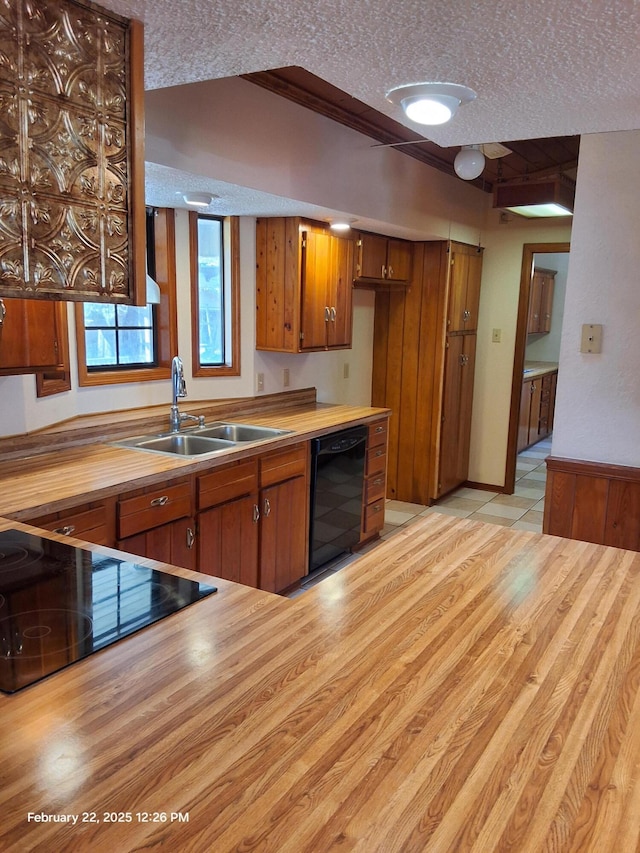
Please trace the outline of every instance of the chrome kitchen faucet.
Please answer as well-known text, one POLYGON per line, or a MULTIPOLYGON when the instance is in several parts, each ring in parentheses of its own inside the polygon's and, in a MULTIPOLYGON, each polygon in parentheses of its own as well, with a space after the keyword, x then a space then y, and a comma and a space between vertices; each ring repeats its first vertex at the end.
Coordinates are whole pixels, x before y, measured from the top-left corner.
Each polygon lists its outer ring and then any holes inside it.
POLYGON ((173 433, 179 431, 181 423, 186 420, 192 420, 198 422, 199 426, 204 426, 205 419, 204 415, 196 416, 185 413, 180 413, 178 407, 178 399, 187 397, 187 392, 182 359, 176 355, 172 360, 171 370, 172 390, 172 403, 170 411, 170 428, 173 433))

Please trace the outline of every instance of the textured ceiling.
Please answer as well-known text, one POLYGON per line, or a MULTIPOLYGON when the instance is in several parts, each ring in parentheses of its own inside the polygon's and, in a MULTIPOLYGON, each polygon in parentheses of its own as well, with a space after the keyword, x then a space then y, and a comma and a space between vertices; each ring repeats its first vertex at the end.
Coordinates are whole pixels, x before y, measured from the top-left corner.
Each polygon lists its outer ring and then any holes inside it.
POLYGON ((640 128, 640 2, 631 0, 514 0, 510 4, 486 0, 394 0, 328 0, 313 5, 294 0, 179 0, 104 0, 101 5, 145 23, 145 86, 151 89, 290 66, 300 66, 380 112, 426 135, 426 131, 405 119, 398 108, 385 101, 385 91, 397 85, 424 80, 443 80, 468 85, 477 92, 477 100, 462 108, 450 124, 428 130, 428 137, 440 146, 501 142, 640 128))

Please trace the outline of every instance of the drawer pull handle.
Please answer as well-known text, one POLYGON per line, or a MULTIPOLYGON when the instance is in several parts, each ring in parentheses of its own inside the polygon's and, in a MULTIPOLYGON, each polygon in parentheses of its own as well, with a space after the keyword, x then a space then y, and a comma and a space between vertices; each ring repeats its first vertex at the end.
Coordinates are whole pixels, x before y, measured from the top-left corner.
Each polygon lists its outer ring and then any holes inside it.
POLYGON ((373 512, 377 513, 381 511, 382 508, 380 504, 374 504, 372 508, 373 512))
POLYGON ((62 535, 71 535, 76 529, 75 525, 67 525, 53 530, 54 533, 62 535))
POLYGON ((385 455, 385 451, 383 450, 378 450, 375 455, 377 457, 375 458, 385 455))
POLYGON ((259 521, 260 515, 259 507, 255 504, 254 503, 253 510, 253 523, 257 523, 259 521))
POLYGON ((378 486, 383 484, 384 483, 384 479, 382 478, 378 478, 373 481, 374 486, 375 485, 378 486))
POLYGON ((192 548, 195 542, 195 531, 191 528, 187 526, 186 535, 186 540, 187 548, 190 549, 192 548))
POLYGON ((165 495, 152 499, 150 503, 151 506, 162 506, 166 505, 169 501, 169 497, 165 495))
POLYGON ((265 498, 264 503, 263 512, 265 517, 267 517, 270 515, 271 509, 270 501, 269 500, 265 498))
POLYGON ((375 433, 380 433, 384 431, 384 426, 380 425, 378 425, 375 429, 375 433))

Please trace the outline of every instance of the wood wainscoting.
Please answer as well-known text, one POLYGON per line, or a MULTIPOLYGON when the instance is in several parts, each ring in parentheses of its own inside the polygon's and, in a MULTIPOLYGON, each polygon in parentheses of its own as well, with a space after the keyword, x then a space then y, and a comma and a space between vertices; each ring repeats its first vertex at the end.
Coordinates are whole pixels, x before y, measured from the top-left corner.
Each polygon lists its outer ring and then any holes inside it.
POLYGON ((562 458, 548 457, 547 462, 547 479, 543 527, 544 533, 600 544, 610 545, 640 552, 640 468, 562 458))

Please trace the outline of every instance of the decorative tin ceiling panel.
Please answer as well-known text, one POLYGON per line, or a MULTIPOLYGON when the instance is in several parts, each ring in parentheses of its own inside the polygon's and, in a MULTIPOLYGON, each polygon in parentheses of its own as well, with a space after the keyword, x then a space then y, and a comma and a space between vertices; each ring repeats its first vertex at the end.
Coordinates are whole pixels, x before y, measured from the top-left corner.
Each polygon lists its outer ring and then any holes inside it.
POLYGON ((4 0, 0 5, 0 289, 3 295, 50 298, 85 300, 131 301, 130 222, 128 131, 127 122, 128 22, 69 0, 4 0))

